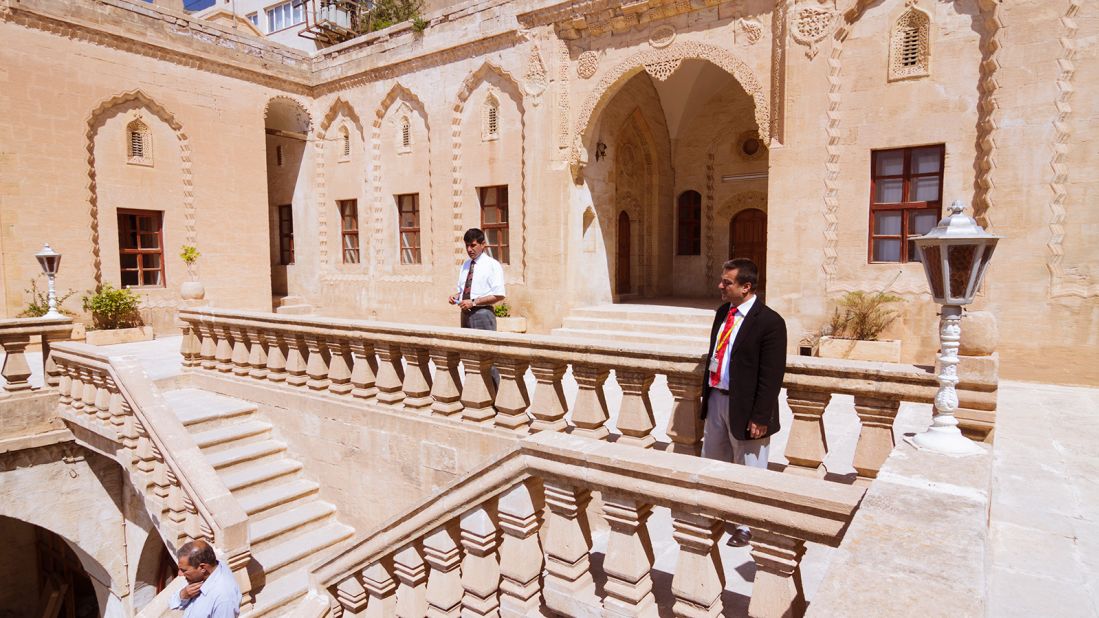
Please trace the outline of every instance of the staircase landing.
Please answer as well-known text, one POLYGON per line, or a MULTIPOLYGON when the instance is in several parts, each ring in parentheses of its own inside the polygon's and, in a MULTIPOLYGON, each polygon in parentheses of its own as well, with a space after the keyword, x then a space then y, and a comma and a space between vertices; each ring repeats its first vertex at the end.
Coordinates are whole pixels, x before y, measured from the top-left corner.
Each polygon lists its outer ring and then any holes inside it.
POLYGON ((658 298, 635 302, 598 305, 574 309, 565 318, 561 328, 554 329, 551 334, 564 337, 667 346, 699 348, 704 351, 707 345, 715 308, 721 303, 717 300, 706 298, 658 298))

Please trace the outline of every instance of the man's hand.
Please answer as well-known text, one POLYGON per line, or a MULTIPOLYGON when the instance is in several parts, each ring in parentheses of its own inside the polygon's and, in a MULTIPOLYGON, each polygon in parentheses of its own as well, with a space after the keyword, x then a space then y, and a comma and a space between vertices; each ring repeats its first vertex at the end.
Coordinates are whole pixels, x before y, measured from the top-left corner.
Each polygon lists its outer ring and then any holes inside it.
POLYGON ((474 307, 474 303, 471 299, 462 300, 459 304, 460 308, 464 310, 470 310, 474 307))
POLYGON ((767 429, 767 425, 762 425, 749 421, 747 431, 749 439, 758 439, 766 435, 767 429))
POLYGON ((192 583, 180 590, 179 594, 180 600, 187 600, 198 595, 203 582, 195 582, 197 583, 192 583))
POLYGON ((448 297, 448 302, 453 305, 458 303, 458 296, 459 295, 455 294, 448 297))

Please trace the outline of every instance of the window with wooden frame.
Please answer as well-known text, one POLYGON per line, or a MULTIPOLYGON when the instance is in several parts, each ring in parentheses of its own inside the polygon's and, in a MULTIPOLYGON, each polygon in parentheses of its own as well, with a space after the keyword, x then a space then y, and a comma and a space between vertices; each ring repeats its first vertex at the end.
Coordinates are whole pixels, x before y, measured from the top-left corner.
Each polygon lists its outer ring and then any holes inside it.
POLYGON ((279 244, 279 261, 280 265, 291 265, 295 263, 294 246, 294 231, 292 211, 292 205, 289 204, 279 205, 277 210, 278 220, 279 244))
POLYGON ((939 145, 907 148, 873 151, 871 165, 870 209, 868 258, 871 263, 900 263, 919 260, 912 237, 928 233, 940 220, 945 146, 939 145))
POLYGON ((357 210, 357 200, 337 200, 341 224, 341 235, 342 261, 346 264, 358 264, 360 260, 359 239, 359 224, 357 210))
POLYGON ((400 246, 400 264, 421 264, 421 246, 420 213, 418 199, 418 194, 403 194, 395 196, 398 209, 398 219, 400 246))
POLYGON ((159 211, 133 210, 120 209, 117 213, 119 240, 121 287, 164 287, 166 283, 163 254, 163 213, 159 211))
POLYGON ((677 206, 677 255, 701 255, 701 196, 699 192, 692 190, 688 190, 679 195, 677 206))
POLYGON ((500 262, 505 264, 510 263, 509 244, 508 185, 478 187, 481 211, 481 228, 484 232, 486 237, 486 243, 491 255, 500 262))

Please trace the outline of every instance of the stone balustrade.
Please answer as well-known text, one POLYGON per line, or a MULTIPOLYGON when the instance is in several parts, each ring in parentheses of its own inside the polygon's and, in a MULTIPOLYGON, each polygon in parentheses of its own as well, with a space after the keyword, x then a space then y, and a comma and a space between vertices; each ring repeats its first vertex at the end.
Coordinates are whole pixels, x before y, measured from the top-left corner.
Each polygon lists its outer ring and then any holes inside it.
POLYGON ((0 393, 0 398, 5 397, 12 393, 31 390, 30 378, 31 370, 26 358, 26 348, 37 341, 41 342, 42 350, 44 382, 46 386, 57 386, 58 377, 50 359, 50 350, 51 342, 68 338, 72 331, 72 320, 66 316, 60 318, 28 318, 0 319, 0 344, 4 351, 4 360, 0 374, 4 379, 3 389, 0 393))
POLYGON ((251 557, 246 514, 202 454, 188 432, 134 360, 108 357, 97 352, 95 347, 76 342, 56 345, 51 352, 52 364, 57 376, 60 415, 81 444, 118 461, 145 502, 145 506, 162 538, 174 549, 194 539, 204 539, 222 549, 244 595, 243 610, 251 607, 251 585, 246 569, 251 557))
POLYGON ((757 567, 749 609, 750 616, 798 616, 805 612, 800 567, 808 541, 838 547, 865 489, 765 470, 549 432, 525 437, 513 451, 460 481, 316 563, 310 575, 315 599, 328 598, 300 610, 296 616, 516 616, 542 615, 541 607, 556 615, 657 616, 657 597, 674 598, 673 613, 680 616, 720 616, 725 577, 717 546, 727 521, 753 526, 752 557, 757 567), (670 508, 673 524, 668 532, 680 549, 669 590, 655 589, 653 541, 645 521, 656 507, 670 508), (596 588, 589 517, 594 513, 609 525, 608 540, 600 571, 607 583, 596 588))
MULTIPOLYGON (((202 308, 180 310, 184 333, 181 349, 185 368, 366 402, 415 414, 445 417, 461 422, 492 426, 521 435, 560 431, 605 441, 612 436, 604 385, 612 371, 623 393, 613 435, 617 443, 697 455, 702 440, 702 424, 699 413, 703 359, 697 350, 635 345, 627 347, 547 336, 514 334, 389 323, 202 308), (666 432, 670 443, 657 444, 650 391, 656 376, 664 376, 674 401, 666 432), (571 408, 564 394, 563 379, 570 369, 579 389, 571 408), (524 378, 528 370, 536 381, 531 393, 524 378), (492 368, 499 372, 499 385, 492 379, 492 368)), ((862 427, 853 465, 861 478, 872 479, 894 445, 893 422, 901 401, 932 402, 938 384, 929 370, 906 365, 831 360, 789 356, 785 386, 794 421, 786 454, 790 471, 820 474, 828 446, 822 417, 833 394, 853 395, 862 427)))

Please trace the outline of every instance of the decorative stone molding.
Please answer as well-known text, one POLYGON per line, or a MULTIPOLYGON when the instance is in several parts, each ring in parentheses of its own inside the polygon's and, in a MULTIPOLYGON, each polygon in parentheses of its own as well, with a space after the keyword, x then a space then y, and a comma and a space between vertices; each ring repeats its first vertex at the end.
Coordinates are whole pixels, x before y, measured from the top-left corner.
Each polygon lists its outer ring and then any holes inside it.
POLYGON ((570 142, 570 113, 571 109, 569 93, 569 70, 571 66, 571 57, 567 46, 563 40, 555 39, 557 58, 557 146, 559 150, 567 149, 570 142))
POLYGON ((649 40, 649 44, 654 48, 660 49, 669 46, 674 42, 677 33, 675 27, 669 24, 665 24, 655 28, 650 35, 649 40))
MULTIPOLYGON (((762 25, 757 20, 749 18, 741 18, 736 21, 744 41, 753 46, 756 43, 763 37, 764 31, 762 25)), ((736 35, 737 29, 734 29, 734 38, 736 35)))
POLYGON ((892 81, 929 76, 930 52, 930 14, 913 5, 906 10, 894 23, 890 36, 888 79, 892 81))
POLYGON ((837 14, 829 9, 817 6, 799 8, 794 14, 791 31, 793 39, 798 43, 807 47, 806 55, 810 60, 814 58, 818 51, 817 44, 830 34, 837 14))
POLYGON ((308 133, 314 125, 313 118, 309 111, 306 103, 294 97, 286 95, 276 95, 267 101, 264 110, 264 120, 268 120, 271 112, 272 104, 278 101, 283 101, 288 102, 296 106, 295 119, 299 125, 305 128, 304 133, 308 133))
POLYGON ((991 172, 996 168, 995 155, 996 149, 995 134, 998 126, 997 115, 999 105, 995 95, 998 88, 999 55, 1003 25, 1000 15, 1000 0, 978 0, 982 21, 981 45, 982 57, 978 87, 977 158, 976 165, 977 169, 973 202, 974 216, 978 223, 987 230, 992 231, 992 223, 987 213, 991 207, 994 185, 991 172))
POLYGON ((525 95, 531 98, 531 103, 533 107, 538 107, 541 102, 541 96, 548 84, 548 76, 546 67, 541 56, 539 47, 536 43, 532 47, 527 59, 527 65, 523 83, 525 95))
POLYGON ((660 81, 665 81, 681 65, 681 58, 674 58, 643 65, 644 69, 650 76, 660 81))
POLYGON ((361 142, 365 142, 362 122, 352 105, 342 97, 338 97, 329 108, 316 131, 314 143, 315 163, 315 185, 318 230, 319 260, 322 270, 327 270, 329 266, 328 255, 328 235, 327 216, 328 210, 326 168, 326 137, 328 130, 339 117, 345 120, 339 125, 345 128, 348 121, 355 127, 361 142))
POLYGON ((580 54, 577 61, 577 75, 582 79, 587 80, 594 76, 598 69, 599 61, 599 56, 597 52, 593 51, 585 51, 580 54))

